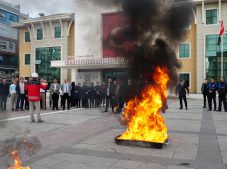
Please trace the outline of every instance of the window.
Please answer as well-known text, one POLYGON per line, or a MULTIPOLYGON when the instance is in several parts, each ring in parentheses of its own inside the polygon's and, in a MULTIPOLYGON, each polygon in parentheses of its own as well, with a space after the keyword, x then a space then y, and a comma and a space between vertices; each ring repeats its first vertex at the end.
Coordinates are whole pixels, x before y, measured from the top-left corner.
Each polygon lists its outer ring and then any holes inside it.
POLYGON ((184 82, 188 84, 189 88, 190 86, 190 73, 179 73, 179 80, 184 80, 184 82))
POLYGON ((36 65, 36 71, 40 76, 41 77, 46 79, 50 82, 54 80, 56 77, 56 79, 60 79, 60 75, 61 69, 59 68, 52 68, 51 65, 51 61, 58 60, 62 59, 61 58, 61 47, 59 46, 55 46, 57 47, 50 47, 36 48, 35 52, 36 56, 35 55, 36 65))
POLYGON ((209 9, 211 10, 206 10, 206 25, 217 24, 217 19, 218 21, 217 16, 218 16, 217 13, 217 9, 209 9))
MULTIPOLYGON (((205 38, 205 64, 206 74, 206 78, 209 79, 214 78, 212 79, 218 80, 221 75, 221 47, 222 46, 218 45, 218 39, 219 35, 217 34, 213 34, 211 35, 206 35, 205 38)), ((223 36, 223 42, 224 52, 223 51, 224 60, 223 58, 224 64, 224 77, 226 80, 227 76, 227 36, 225 33, 223 36)))
POLYGON ((25 42, 30 42, 30 36, 29 32, 25 32, 24 36, 25 38, 25 42))
POLYGON ((26 65, 30 65, 30 54, 25 54, 25 60, 24 64, 26 65))
POLYGON ((185 44, 180 44, 179 47, 179 58, 183 59, 186 58, 190 58, 190 44, 188 43, 183 43, 185 44))
POLYGON ((55 26, 55 38, 61 38, 61 26, 55 26))
POLYGON ((41 29, 37 29, 37 40, 42 40, 43 38, 43 30, 41 29))

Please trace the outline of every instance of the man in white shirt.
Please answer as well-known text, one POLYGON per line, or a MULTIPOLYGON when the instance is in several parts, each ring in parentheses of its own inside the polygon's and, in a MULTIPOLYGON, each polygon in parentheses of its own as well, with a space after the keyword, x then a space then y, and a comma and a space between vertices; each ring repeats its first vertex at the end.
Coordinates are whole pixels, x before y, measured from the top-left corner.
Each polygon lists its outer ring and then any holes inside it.
POLYGON ((68 80, 64 80, 64 82, 61 86, 62 94, 62 98, 63 110, 65 110, 65 103, 67 99, 67 107, 69 111, 70 109, 70 104, 71 90, 71 85, 72 84, 68 83, 68 80))
POLYGON ((16 111, 17 110, 20 108, 21 111, 24 111, 24 107, 25 95, 25 86, 24 79, 25 78, 21 77, 19 83, 19 87, 18 85, 19 89, 17 103, 16 111))
POLYGON ((18 91, 17 81, 15 80, 13 80, 13 84, 10 85, 9 92, 11 96, 11 105, 12 111, 16 110, 17 105, 18 91))

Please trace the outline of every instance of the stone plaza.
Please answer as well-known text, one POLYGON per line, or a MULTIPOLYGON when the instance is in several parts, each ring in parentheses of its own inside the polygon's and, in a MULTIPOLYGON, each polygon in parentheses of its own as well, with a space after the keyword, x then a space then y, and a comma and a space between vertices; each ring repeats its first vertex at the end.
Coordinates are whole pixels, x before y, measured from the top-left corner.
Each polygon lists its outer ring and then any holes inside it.
MULTIPOLYGON (((125 128, 121 126, 118 119, 120 117, 109 113, 103 113, 101 109, 76 109, 65 111, 50 112, 50 111, 43 112, 42 116, 45 121, 44 123, 30 123, 29 112, 7 112, 7 116, 3 113, 0 114, 0 144, 9 138, 27 135, 28 136, 37 136, 40 141, 42 146, 38 153, 27 161, 23 161, 23 166, 30 166, 31 169, 225 169, 227 166, 227 114, 223 112, 208 111, 202 108, 202 99, 195 97, 189 96, 188 102, 189 106, 189 110, 179 110, 179 103, 170 98, 168 102, 169 107, 164 117, 168 126, 169 140, 168 144, 161 149, 144 148, 115 145, 114 138, 124 132, 125 128)), ((1 165, 0 169, 4 169, 1 165)))

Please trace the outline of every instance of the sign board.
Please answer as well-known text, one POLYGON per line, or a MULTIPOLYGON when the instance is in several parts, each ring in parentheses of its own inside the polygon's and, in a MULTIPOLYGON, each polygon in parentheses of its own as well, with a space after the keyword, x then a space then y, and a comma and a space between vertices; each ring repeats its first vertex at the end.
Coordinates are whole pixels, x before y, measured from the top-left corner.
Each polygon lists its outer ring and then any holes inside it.
POLYGON ((4 52, 15 53, 16 53, 16 42, 14 42, 6 40, 0 39, 0 51, 4 52))
POLYGON ((81 65, 79 66, 86 65, 98 65, 113 64, 111 65, 116 64, 122 64, 127 65, 129 62, 129 60, 123 57, 106 58, 81 58, 75 57, 73 58, 69 56, 68 58, 67 56, 66 63, 64 64, 69 65, 81 65))

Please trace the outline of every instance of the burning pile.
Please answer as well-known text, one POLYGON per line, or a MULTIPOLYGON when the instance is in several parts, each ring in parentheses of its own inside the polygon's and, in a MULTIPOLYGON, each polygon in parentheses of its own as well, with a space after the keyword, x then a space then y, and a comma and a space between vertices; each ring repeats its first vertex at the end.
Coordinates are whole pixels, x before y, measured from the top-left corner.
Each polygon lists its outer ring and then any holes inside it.
POLYGON ((137 97, 129 101, 124 111, 122 119, 127 122, 128 126, 127 131, 121 135, 118 139, 127 140, 145 141, 148 142, 164 143, 168 139, 167 130, 167 126, 165 125, 165 121, 160 112, 162 110, 163 104, 167 99, 167 86, 169 79, 168 75, 168 71, 166 68, 160 69, 162 68, 157 67, 153 76, 155 81, 155 85, 149 86, 142 92, 142 98, 137 97))
POLYGON ((5 158, 7 169, 30 169, 30 167, 23 167, 22 164, 21 157, 26 158, 28 161, 28 157, 30 159, 32 155, 34 155, 41 147, 41 145, 39 141, 36 137, 27 137, 25 138, 15 138, 7 140, 5 142, 1 151, 1 155, 0 153, 1 158, 5 158))
POLYGON ((122 118, 123 123, 127 126, 127 131, 115 139, 118 140, 125 140, 140 141, 158 143, 164 143, 168 137, 164 118, 162 117, 161 112, 167 108, 167 92, 168 88, 174 87, 178 78, 177 71, 181 66, 181 64, 177 58, 176 53, 179 43, 183 41, 187 36, 188 31, 187 27, 189 27, 193 17, 193 6, 190 0, 183 2, 185 3, 176 2, 173 0, 121 0, 125 16, 128 18, 124 26, 120 30, 116 37, 110 37, 111 41, 115 40, 114 44, 118 44, 120 40, 121 45, 115 45, 122 53, 122 54, 130 60, 130 71, 131 77, 135 84, 126 107, 123 113, 122 118))
POLYGON ((20 159, 20 155, 18 151, 16 150, 14 150, 11 154, 12 157, 14 161, 14 165, 12 166, 8 166, 7 169, 30 169, 30 167, 22 167, 22 163, 20 159))

